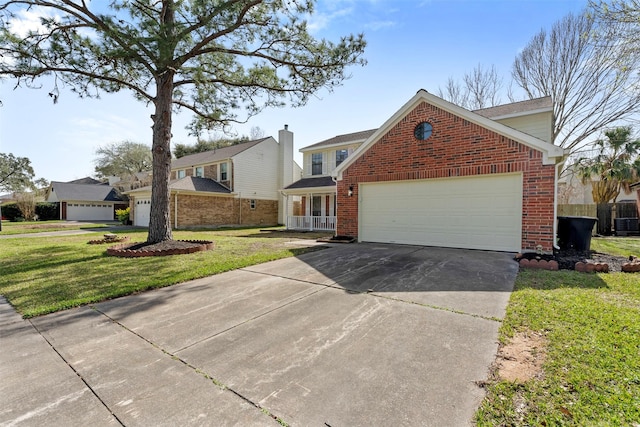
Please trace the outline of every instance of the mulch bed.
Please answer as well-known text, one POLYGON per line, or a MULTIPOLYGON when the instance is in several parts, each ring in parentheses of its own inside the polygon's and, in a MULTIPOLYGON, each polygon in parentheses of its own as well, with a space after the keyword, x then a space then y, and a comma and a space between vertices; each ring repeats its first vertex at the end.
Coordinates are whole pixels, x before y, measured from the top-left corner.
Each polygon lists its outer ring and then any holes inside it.
POLYGON ((534 259, 550 261, 553 260, 557 261, 559 265, 559 269, 574 270, 576 262, 591 263, 606 263, 609 267, 609 271, 614 272, 618 272, 622 271, 622 264, 630 262, 628 258, 618 256, 614 256, 593 251, 560 250, 550 254, 525 253, 521 254, 521 258, 530 260, 534 259))
POLYGON ((123 257, 137 257, 160 256, 177 255, 186 254, 214 249, 215 245, 214 241, 194 240, 169 240, 151 244, 145 242, 141 242, 114 246, 107 249, 107 255, 123 257))

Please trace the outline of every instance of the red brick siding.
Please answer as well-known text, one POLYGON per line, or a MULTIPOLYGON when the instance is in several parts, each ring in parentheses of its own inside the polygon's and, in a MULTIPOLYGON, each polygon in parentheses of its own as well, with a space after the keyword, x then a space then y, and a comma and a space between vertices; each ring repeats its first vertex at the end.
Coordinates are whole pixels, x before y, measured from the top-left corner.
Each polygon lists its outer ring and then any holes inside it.
POLYGON ((522 249, 534 249, 540 244, 546 252, 552 250, 554 214, 553 210, 555 166, 542 164, 542 153, 431 105, 422 102, 344 171, 342 180, 338 182, 337 189, 338 205, 337 234, 358 237, 358 183, 365 182, 394 181, 523 172, 522 236, 522 249), (414 136, 415 125, 425 120, 433 125, 433 133, 427 141, 417 141, 414 136), (347 190, 353 185, 353 197, 347 197, 347 190))

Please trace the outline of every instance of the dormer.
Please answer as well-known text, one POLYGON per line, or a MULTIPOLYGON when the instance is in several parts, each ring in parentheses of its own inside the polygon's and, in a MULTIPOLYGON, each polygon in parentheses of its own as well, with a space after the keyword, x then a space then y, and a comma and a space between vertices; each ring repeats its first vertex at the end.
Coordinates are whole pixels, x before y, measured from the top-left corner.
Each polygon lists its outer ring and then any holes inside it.
POLYGON ((330 176, 333 170, 351 155, 368 137, 374 133, 376 129, 335 136, 331 138, 301 149, 300 152, 303 153, 303 178, 330 176))

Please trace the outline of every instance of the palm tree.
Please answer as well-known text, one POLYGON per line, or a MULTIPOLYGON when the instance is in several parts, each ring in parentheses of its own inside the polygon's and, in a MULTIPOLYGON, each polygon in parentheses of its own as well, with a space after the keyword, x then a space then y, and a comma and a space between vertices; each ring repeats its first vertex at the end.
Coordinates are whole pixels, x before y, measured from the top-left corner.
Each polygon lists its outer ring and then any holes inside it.
POLYGON ((631 140, 632 130, 631 126, 622 126, 604 132, 606 139, 598 139, 594 144, 598 154, 591 158, 582 158, 578 160, 578 173, 583 183, 591 182, 594 202, 598 204, 607 203, 616 199, 621 190, 630 191, 630 185, 638 181, 640 176, 640 140, 631 140))

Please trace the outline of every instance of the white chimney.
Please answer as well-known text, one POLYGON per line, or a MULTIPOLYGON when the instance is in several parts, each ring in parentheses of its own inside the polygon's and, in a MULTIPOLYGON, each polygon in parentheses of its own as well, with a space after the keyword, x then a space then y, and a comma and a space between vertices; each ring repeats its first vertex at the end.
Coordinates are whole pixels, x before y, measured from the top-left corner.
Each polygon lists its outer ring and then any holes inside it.
MULTIPOLYGON (((283 129, 278 132, 279 152, 278 179, 279 189, 282 189, 293 183, 294 179, 293 173, 294 169, 293 150, 293 133, 287 129, 289 125, 285 124, 283 129)), ((278 208, 279 216, 278 222, 285 225, 288 208, 285 203, 285 196, 280 195, 278 208)))

